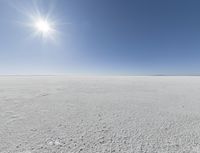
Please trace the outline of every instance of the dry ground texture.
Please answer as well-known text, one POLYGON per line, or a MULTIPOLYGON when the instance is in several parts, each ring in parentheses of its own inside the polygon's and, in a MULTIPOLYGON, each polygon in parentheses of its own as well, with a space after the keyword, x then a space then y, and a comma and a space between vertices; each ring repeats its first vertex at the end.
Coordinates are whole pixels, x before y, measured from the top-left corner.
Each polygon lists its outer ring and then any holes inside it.
POLYGON ((84 77, 50 76, 0 76, 0 153, 191 153, 200 153, 200 77, 168 77, 164 76, 140 77, 84 77))

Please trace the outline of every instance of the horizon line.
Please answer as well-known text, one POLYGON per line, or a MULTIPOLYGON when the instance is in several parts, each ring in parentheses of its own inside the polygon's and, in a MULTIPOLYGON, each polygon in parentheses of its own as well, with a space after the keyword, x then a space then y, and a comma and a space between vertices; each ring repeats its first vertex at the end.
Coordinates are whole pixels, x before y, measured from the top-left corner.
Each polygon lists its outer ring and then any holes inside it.
POLYGON ((0 77, 7 76, 75 76, 73 77, 81 76, 85 77, 86 76, 90 77, 91 75, 91 77, 94 76, 109 76, 107 77, 112 76, 117 76, 115 77, 120 76, 118 77, 123 76, 131 77, 138 76, 144 77, 147 76, 152 76, 159 77, 170 76, 168 77, 173 76, 200 76, 200 74, 191 74, 183 75, 179 74, 173 75, 157 74, 149 75, 131 75, 121 74, 123 75, 119 74, 114 75, 110 74, 0 74, 0 77))

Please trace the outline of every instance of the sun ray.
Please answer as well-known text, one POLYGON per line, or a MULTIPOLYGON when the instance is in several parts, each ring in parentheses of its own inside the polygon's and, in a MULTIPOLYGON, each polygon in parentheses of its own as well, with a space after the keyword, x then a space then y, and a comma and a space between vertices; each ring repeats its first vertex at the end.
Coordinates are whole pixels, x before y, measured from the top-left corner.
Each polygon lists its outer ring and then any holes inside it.
POLYGON ((57 44, 58 42, 58 35, 60 34, 58 31, 58 25, 60 25, 58 22, 54 12, 54 4, 52 3, 51 2, 48 9, 47 7, 47 10, 42 9, 42 7, 39 7, 38 1, 32 1, 33 3, 32 7, 25 7, 21 5, 20 5, 17 0, 16 3, 11 3, 12 6, 18 11, 26 17, 26 20, 17 22, 18 23, 30 30, 30 38, 36 38, 36 37, 40 38, 43 42, 49 41, 53 42, 57 44))

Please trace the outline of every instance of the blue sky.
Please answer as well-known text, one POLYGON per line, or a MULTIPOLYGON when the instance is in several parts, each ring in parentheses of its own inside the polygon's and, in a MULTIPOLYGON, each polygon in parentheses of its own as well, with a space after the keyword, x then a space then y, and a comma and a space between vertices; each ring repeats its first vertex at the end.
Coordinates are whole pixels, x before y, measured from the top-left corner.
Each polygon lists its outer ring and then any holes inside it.
POLYGON ((200 5, 200 1, 196 0, 98 0, 9 0, 0 0, 0 74, 78 74, 123 75, 154 75, 158 74, 173 75, 193 75, 200 74, 200 5), (59 32, 56 36, 56 42, 48 40, 44 40, 40 37, 31 37, 34 30, 24 25, 24 23, 32 24, 27 15, 35 12, 37 9, 45 17, 51 9, 50 19, 56 22, 55 29, 59 32))

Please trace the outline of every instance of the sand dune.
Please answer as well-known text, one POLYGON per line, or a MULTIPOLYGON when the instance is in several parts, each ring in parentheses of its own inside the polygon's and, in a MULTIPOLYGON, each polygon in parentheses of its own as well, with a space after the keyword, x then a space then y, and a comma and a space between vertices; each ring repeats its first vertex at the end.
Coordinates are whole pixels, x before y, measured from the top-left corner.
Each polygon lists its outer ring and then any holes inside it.
POLYGON ((0 78, 0 153, 158 153, 189 152, 196 153, 200 152, 200 77, 167 77, 163 76, 145 77, 76 77, 54 76, 6 76, 0 78))

